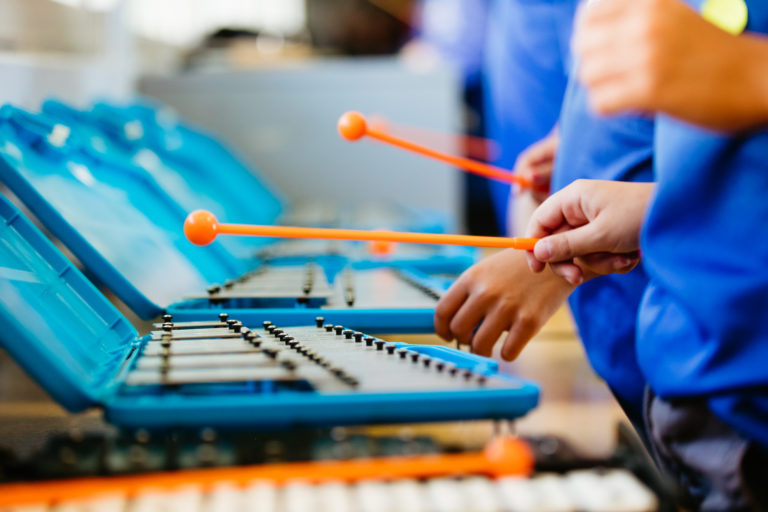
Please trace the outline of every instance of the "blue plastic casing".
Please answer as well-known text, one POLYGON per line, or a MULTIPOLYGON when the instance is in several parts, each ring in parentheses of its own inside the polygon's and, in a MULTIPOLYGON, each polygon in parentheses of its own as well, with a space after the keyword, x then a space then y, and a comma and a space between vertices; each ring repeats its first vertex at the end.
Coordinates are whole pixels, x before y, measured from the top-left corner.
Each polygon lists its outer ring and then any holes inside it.
MULTIPOLYGON (((94 154, 92 147, 82 142, 83 137, 44 115, 33 115, 7 105, 0 110, 0 178, 27 206, 49 230, 71 250, 90 272, 142 318, 153 318, 166 309, 181 319, 214 318, 222 309, 222 304, 181 300, 187 296, 198 295, 210 285, 234 278, 255 267, 259 263, 234 257, 217 241, 206 247, 195 247, 185 239, 181 229, 186 213, 158 184, 144 168, 116 159, 103 159, 94 154)), ((432 328, 433 309, 338 309, 320 310, 296 303, 296 307, 263 309, 245 305, 227 305, 227 311, 247 322, 258 321, 267 315, 286 325, 301 325, 312 321, 316 315, 338 314, 345 325, 361 330, 380 332, 429 332, 432 328)), ((453 260, 449 258, 438 264, 447 269, 453 260)))
MULTIPOLYGON (((267 184, 260 180, 232 153, 212 136, 182 123, 169 108, 154 108, 140 104, 122 108, 103 103, 97 104, 92 111, 81 111, 53 98, 43 103, 43 111, 48 118, 66 126, 76 133, 85 150, 91 152, 97 158, 115 162, 119 166, 139 167, 145 170, 185 212, 204 208, 223 220, 261 224, 274 224, 288 204, 267 184)), ((345 257, 361 263, 366 262, 373 266, 390 265, 412 267, 437 272, 460 272, 476 261, 478 251, 463 247, 450 247, 397 250, 394 255, 380 256, 370 255, 363 244, 350 243, 345 257)), ((257 237, 225 237, 219 241, 227 250, 250 266, 256 250, 269 244, 274 239, 257 237)), ((416 226, 385 226, 389 229, 398 229, 441 232, 445 228, 434 216, 421 212, 405 212, 402 217, 416 219, 416 226)), ((277 258, 276 263, 303 263, 323 255, 305 254, 292 258, 277 258)), ((321 225, 321 227, 366 227, 343 223, 339 226, 321 225)))
MULTIPOLYGON (((253 174, 243 162, 243 157, 215 137, 199 127, 190 125, 178 116, 172 108, 155 102, 149 99, 123 107, 118 107, 105 103, 98 103, 93 110, 94 114, 108 118, 112 113, 121 114, 142 123, 151 136, 153 147, 158 146, 171 153, 185 155, 196 162, 200 162, 217 169, 217 174, 223 179, 237 185, 236 193, 242 194, 242 190, 250 190, 249 180, 244 174, 253 174)), ((371 219, 361 219, 359 214, 363 204, 347 208, 343 205, 337 205, 337 224, 311 224, 320 227, 335 227, 355 229, 385 229, 439 233, 444 232, 450 225, 446 215, 409 205, 381 205, 372 205, 374 209, 379 208, 400 210, 396 216, 399 220, 391 219, 383 225, 369 223, 371 219)), ((251 220, 252 223, 270 223, 275 221, 276 217, 269 220, 251 220)), ((278 196, 283 206, 282 213, 289 210, 287 202, 278 196)), ((275 188, 265 187, 271 194, 275 195, 275 188)), ((267 212, 274 211, 268 207, 267 212)))
POLYGON ((56 401, 72 412, 81 411, 103 401, 112 388, 112 379, 137 339, 137 331, 88 280, 4 197, 0 195, 0 325, 0 344, 56 401))
POLYGON ((0 345, 58 402, 73 413, 95 406, 102 407, 108 420, 120 426, 150 428, 210 426, 214 427, 263 428, 373 423, 432 421, 520 417, 536 406, 539 388, 529 382, 498 373, 497 364, 492 360, 442 347, 407 345, 410 350, 442 359, 478 373, 500 377, 510 382, 510 387, 449 392, 412 392, 382 393, 346 392, 324 393, 308 391, 257 392, 247 384, 205 388, 195 393, 184 393, 173 388, 128 388, 122 381, 146 341, 91 283, 7 200, 0 195, 0 323, 0 345))
MULTIPOLYGON (((177 130, 147 129, 146 124, 125 115, 122 110, 98 104, 91 112, 80 111, 54 99, 43 103, 43 111, 49 119, 66 126, 76 135, 85 150, 97 157, 124 166, 139 167, 145 170, 177 205, 187 213, 197 209, 205 209, 222 219, 246 219, 259 224, 273 224, 283 209, 282 202, 274 193, 233 158, 225 158, 226 151, 202 135, 191 140, 190 134, 182 137, 177 130)), ((252 259, 257 249, 271 242, 268 238, 230 237, 219 242, 238 259, 252 259)))

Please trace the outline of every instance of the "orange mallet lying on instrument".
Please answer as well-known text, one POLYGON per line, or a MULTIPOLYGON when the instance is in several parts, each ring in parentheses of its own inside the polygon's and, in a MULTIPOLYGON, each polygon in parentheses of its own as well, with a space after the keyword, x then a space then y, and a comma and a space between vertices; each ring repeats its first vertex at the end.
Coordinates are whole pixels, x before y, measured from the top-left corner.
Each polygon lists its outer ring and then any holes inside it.
POLYGON ((222 482, 243 486, 260 481, 279 485, 297 479, 310 483, 340 481, 349 483, 372 479, 393 480, 443 477, 453 475, 482 475, 493 477, 512 475, 528 476, 534 468, 534 456, 529 446, 520 440, 512 438, 500 438, 490 441, 482 452, 471 453, 399 456, 335 461, 295 462, 224 468, 215 468, 109 477, 82 478, 69 480, 0 484, 0 508, 34 504, 47 504, 88 498, 93 496, 118 493, 129 497, 146 490, 171 490, 190 485, 196 485, 206 488, 222 482))
POLYGON ((403 242, 408 243, 455 245, 482 247, 510 248, 531 251, 538 240, 534 238, 477 236, 402 232, 299 227, 233 224, 220 223, 212 213, 202 210, 198 210, 189 214, 184 224, 184 232, 189 241, 197 245, 206 245, 214 241, 217 235, 237 235, 288 238, 327 239, 365 241, 403 242))
POLYGON ((337 127, 341 136, 350 141, 355 141, 367 136, 385 143, 444 162, 448 164, 462 169, 468 172, 507 183, 515 184, 522 187, 533 187, 532 182, 528 179, 501 168, 474 160, 450 155, 422 146, 369 127, 364 116, 357 112, 347 112, 339 119, 337 127))

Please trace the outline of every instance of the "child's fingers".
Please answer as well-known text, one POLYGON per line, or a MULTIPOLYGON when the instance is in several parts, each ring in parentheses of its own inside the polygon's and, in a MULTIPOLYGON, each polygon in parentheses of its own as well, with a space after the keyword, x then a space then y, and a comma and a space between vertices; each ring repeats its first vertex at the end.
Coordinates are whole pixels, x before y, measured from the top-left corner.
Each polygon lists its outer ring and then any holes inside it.
POLYGON ((623 9, 620 2, 612 0, 605 2, 596 2, 579 9, 575 19, 573 35, 571 46, 573 52, 579 59, 587 52, 599 49, 611 32, 617 18, 621 13, 623 9))
POLYGON ((472 338, 472 345, 474 353, 486 356, 490 356, 494 345, 508 326, 509 322, 508 312, 499 310, 499 308, 495 308, 490 314, 483 319, 481 324, 472 338))
POLYGON ((451 331, 450 326, 451 321, 456 313, 468 297, 468 290, 463 279, 459 278, 443 295, 436 306, 434 318, 434 326, 436 334, 443 339, 447 341, 452 341, 454 337, 451 331))
POLYGON ((501 355, 504 360, 509 361, 516 359, 529 340, 533 337, 538 329, 538 326, 532 321, 526 318, 516 318, 515 322, 511 326, 505 339, 502 346, 501 355))
POLYGON ((455 315, 451 321, 449 327, 451 332, 460 344, 470 344, 476 327, 486 314, 487 306, 485 303, 485 299, 477 294, 472 294, 455 315))
POLYGON ((640 98, 627 89, 626 84, 619 80, 619 81, 605 83, 599 87, 592 89, 589 94, 589 99, 590 107, 596 112, 601 115, 614 115, 625 111, 629 109, 636 110, 641 110, 640 98))
POLYGON ((526 230, 525 237, 543 238, 564 227, 570 228, 587 224, 588 219, 582 208, 582 196, 587 185, 581 179, 548 197, 532 214, 526 230))
POLYGON ((532 272, 536 273, 540 273, 546 268, 546 264, 536 259, 531 251, 526 251, 526 258, 529 267, 532 272))
POLYGON ((541 239, 534 247, 533 256, 541 262, 557 262, 568 261, 581 256, 604 251, 603 242, 604 236, 593 222, 576 228, 547 236, 541 239))
POLYGON ((585 270, 601 275, 613 273, 618 273, 623 274, 632 270, 641 261, 637 252, 622 254, 600 253, 587 255, 579 259, 579 265, 585 270))
POLYGON ((553 273, 557 275, 573 286, 577 286, 583 283, 584 279, 584 274, 581 268, 573 262, 560 262, 558 263, 551 263, 550 267, 553 273))

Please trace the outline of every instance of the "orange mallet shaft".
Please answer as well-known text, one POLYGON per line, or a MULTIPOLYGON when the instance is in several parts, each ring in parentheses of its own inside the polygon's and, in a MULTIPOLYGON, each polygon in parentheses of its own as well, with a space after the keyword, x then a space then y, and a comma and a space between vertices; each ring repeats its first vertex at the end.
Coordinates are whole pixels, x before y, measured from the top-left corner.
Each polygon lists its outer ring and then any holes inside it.
POLYGON ((216 468, 155 473, 117 477, 100 477, 0 485, 0 508, 30 504, 46 504, 85 499, 99 495, 120 494, 130 497, 146 489, 167 491, 188 485, 197 485, 208 489, 220 481, 242 486, 257 481, 267 481, 278 485, 297 479, 311 483, 333 481, 354 482, 371 479, 407 479, 432 478, 453 475, 483 475, 494 477, 531 474, 535 461, 530 447, 521 440, 510 438, 499 438, 490 442, 482 452, 472 453, 385 457, 353 460, 285 463, 223 468, 216 468))
POLYGON ((364 116, 357 112, 346 112, 339 120, 337 127, 341 137, 351 141, 356 141, 366 135, 382 142, 431 158, 438 160, 471 173, 504 182, 518 185, 522 187, 532 187, 531 181, 507 170, 471 159, 449 155, 377 130, 370 128, 364 116))
POLYGON ((191 242, 197 245, 206 245, 214 241, 217 235, 236 235, 290 238, 327 239, 367 241, 403 242, 408 243, 455 245, 486 247, 511 248, 532 251, 538 239, 534 238, 477 236, 400 232, 320 228, 234 224, 219 223, 212 213, 202 210, 198 210, 189 214, 184 224, 184 233, 191 242))
POLYGON ((383 117, 373 117, 367 120, 367 125, 371 130, 396 136, 408 138, 422 144, 428 144, 439 151, 444 151, 444 148, 461 148, 468 158, 484 162, 495 157, 499 152, 499 146, 497 142, 491 139, 475 136, 445 133, 424 128, 391 123, 383 117))

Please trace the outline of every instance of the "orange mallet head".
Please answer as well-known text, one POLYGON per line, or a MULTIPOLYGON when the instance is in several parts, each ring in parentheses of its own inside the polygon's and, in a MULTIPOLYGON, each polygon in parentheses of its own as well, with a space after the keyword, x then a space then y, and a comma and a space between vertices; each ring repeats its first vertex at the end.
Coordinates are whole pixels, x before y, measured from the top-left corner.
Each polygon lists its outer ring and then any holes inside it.
POLYGON ((357 141, 366 135, 368 130, 367 126, 367 122, 363 115, 357 112, 351 111, 341 116, 337 124, 337 128, 340 135, 345 139, 351 141, 357 141))
POLYGON ((196 210, 188 215, 184 224, 184 233, 188 240, 194 244, 202 246, 212 243, 215 239, 218 233, 218 222, 215 216, 210 212, 203 210, 196 210))
POLYGON ((465 246, 511 248, 531 251, 538 240, 533 238, 517 238, 421 233, 320 228, 262 225, 229 224, 219 223, 212 213, 202 210, 198 210, 189 214, 184 224, 184 232, 188 240, 197 245, 208 245, 219 235, 236 235, 289 238, 326 239, 381 242, 397 242, 427 244, 460 245, 465 246))

